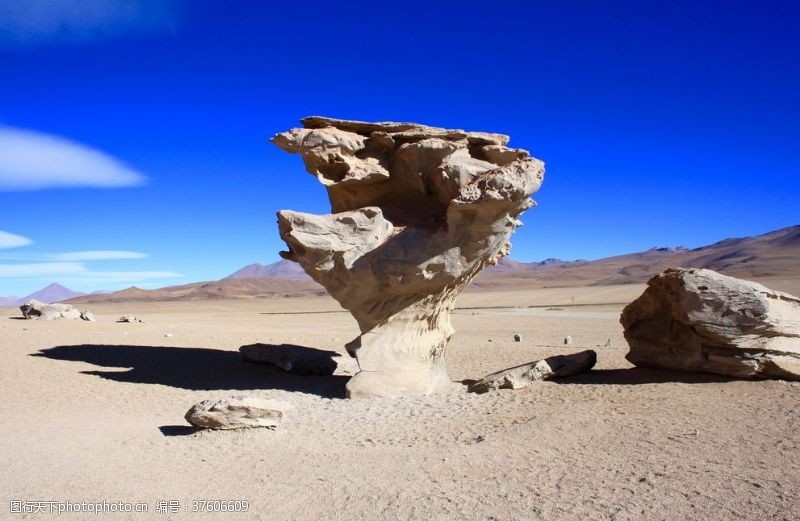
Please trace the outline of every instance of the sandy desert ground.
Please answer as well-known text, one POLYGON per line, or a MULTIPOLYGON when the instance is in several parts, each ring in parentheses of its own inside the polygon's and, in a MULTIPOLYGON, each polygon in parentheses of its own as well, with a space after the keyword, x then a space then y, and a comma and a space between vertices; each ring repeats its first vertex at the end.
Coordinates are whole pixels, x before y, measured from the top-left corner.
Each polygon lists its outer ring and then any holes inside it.
MULTIPOLYGON (((642 293, 643 285, 467 293, 452 318, 457 331, 446 355, 454 385, 440 395, 392 400, 343 400, 345 377, 302 377, 239 361, 238 346, 257 342, 288 343, 339 351, 357 332, 354 321, 327 297, 90 305, 99 321, 20 321, 14 309, 0 309, 0 344, 3 350, 0 449, 1 517, 37 519, 57 516, 8 514, 11 500, 147 502, 150 514, 105 514, 107 519, 496 519, 798 519, 800 515, 800 382, 729 380, 721 377, 634 369, 624 358, 627 348, 618 319, 622 306, 642 293), (182 419, 189 406, 201 400, 245 393, 285 400, 295 406, 278 431, 194 432, 182 419), (592 372, 557 382, 541 382, 527 389, 473 395, 459 381, 558 353, 587 349, 597 349, 600 361, 592 372), (248 500, 247 514, 190 513, 194 500, 248 500), (154 510, 158 500, 180 500, 180 514, 158 514, 154 510), (142 324, 114 323, 121 313, 134 313, 146 321, 142 324), (572 335, 575 344, 564 347, 563 336, 572 335)), ((798 280, 772 280, 770 286, 798 293, 798 280)), ((65 519, 92 519, 90 514, 62 515, 65 519)))

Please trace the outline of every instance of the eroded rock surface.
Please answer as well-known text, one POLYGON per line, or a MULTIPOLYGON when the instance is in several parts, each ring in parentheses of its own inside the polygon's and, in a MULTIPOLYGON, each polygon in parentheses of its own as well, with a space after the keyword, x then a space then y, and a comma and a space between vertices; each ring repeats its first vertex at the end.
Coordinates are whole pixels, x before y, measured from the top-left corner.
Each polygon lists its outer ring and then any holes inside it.
POLYGON ((774 377, 800 379, 800 298, 768 288, 760 284, 723 275, 707 269, 670 268, 650 280, 644 294, 624 309, 620 319, 630 348, 627 359, 638 366, 714 373, 736 377, 774 377))
POLYGON ((507 147, 508 135, 437 128, 410 123, 368 123, 312 117, 302 120, 303 126, 275 136, 273 142, 287 152, 301 154, 307 169, 327 188, 333 214, 317 215, 285 210, 278 212, 280 235, 290 248, 282 257, 299 262, 306 272, 354 315, 362 334, 346 346, 357 359, 361 371, 348 382, 348 396, 394 396, 432 392, 449 381, 443 359, 446 344, 453 333, 449 318, 455 299, 475 275, 510 251, 509 235, 522 223, 516 217, 535 204, 529 197, 541 186, 545 165, 522 150, 507 147))
POLYGON ((48 320, 63 319, 81 319, 89 321, 95 321, 91 312, 78 310, 68 304, 61 304, 57 303, 49 304, 32 299, 19 307, 25 319, 48 320))
POLYGON ((572 376, 589 370, 596 364, 597 358, 596 351, 588 350, 572 354, 564 355, 558 355, 518 366, 491 374, 478 381, 471 384, 468 388, 469 392, 482 393, 498 389, 520 389, 542 380, 572 376))
POLYGON ((224 430, 260 427, 275 428, 281 423, 285 411, 289 408, 287 404, 281 401, 249 396, 239 396, 222 399, 205 400, 194 405, 185 415, 185 419, 192 425, 199 428, 224 430))

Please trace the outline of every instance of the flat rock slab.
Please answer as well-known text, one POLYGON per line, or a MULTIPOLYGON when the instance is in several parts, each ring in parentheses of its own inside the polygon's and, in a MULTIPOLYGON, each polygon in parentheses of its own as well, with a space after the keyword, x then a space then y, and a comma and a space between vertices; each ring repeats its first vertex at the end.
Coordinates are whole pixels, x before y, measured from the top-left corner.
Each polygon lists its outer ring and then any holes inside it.
POLYGON ((674 370, 706 372, 741 378, 768 377, 800 379, 800 298, 770 289, 760 284, 727 276, 705 269, 670 268, 648 281, 648 287, 642 295, 624 309, 620 318, 630 350, 626 358, 637 366, 674 370))
POLYGON ((289 409, 289 405, 282 401, 246 396, 238 396, 222 399, 205 400, 195 405, 186 413, 185 418, 190 424, 196 427, 206 429, 226 430, 248 428, 276 428, 282 421, 284 412, 289 409))
POLYGON ((482 393, 497 389, 517 389, 526 387, 538 381, 554 378, 566 377, 590 370, 596 364, 597 358, 596 352, 592 350, 588 350, 567 355, 559 355, 521 365, 491 374, 472 384, 468 388, 469 392, 482 393))
POLYGON ((256 363, 264 363, 272 365, 290 373, 304 375, 351 375, 358 371, 358 366, 355 360, 348 356, 344 356, 337 352, 289 344, 260 344, 243 345, 239 350, 244 361, 256 363))

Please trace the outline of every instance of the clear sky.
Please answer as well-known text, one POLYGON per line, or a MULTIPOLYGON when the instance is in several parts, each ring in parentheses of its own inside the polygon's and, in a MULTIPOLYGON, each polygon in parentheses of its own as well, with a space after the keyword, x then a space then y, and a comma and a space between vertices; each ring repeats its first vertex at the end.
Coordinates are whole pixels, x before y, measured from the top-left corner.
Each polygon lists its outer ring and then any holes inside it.
POLYGON ((350 119, 412 121, 439 126, 510 133, 511 145, 527 149, 547 164, 546 180, 513 240, 516 260, 595 258, 662 246, 699 246, 728 237, 752 235, 799 223, 800 167, 800 3, 793 1, 549 1, 257 2, 243 1, 0 0, 0 294, 22 296, 55 280, 79 290, 149 287, 220 278, 251 262, 274 262, 281 247, 274 212, 284 208, 325 213, 329 210, 322 185, 304 171, 300 158, 282 153, 266 139, 295 125, 300 117, 313 114, 350 119))

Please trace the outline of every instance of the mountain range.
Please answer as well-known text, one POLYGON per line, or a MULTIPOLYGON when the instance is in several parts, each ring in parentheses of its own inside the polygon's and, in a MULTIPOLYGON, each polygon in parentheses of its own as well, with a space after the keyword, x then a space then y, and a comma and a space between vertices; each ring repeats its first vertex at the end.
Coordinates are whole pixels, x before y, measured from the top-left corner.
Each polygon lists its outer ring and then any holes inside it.
POLYGON ((72 290, 57 283, 52 283, 42 289, 21 298, 12 296, 6 297, 0 297, 0 307, 5 306, 18 306, 30 300, 37 300, 42 302, 51 303, 70 299, 85 295, 87 293, 77 292, 72 290))
MULTIPOLYGON (((516 287, 543 287, 603 285, 641 283, 669 266, 676 266, 708 268, 732 276, 753 279, 777 277, 800 278, 800 224, 754 237, 726 239, 710 245, 693 249, 683 248, 653 248, 647 251, 616 256, 591 261, 585 260, 566 261, 552 258, 539 262, 524 263, 506 257, 480 274, 471 285, 472 290, 501 289, 516 287)), ((33 298, 47 303, 68 300, 73 303, 191 300, 237 298, 264 298, 324 294, 324 289, 310 278, 297 263, 283 260, 270 264, 250 264, 220 280, 194 283, 149 290, 133 287, 115 292, 78 293, 56 283, 23 298, 0 297, 0 306, 15 306, 33 298)))
POLYGON ((473 287, 482 288, 532 284, 536 287, 603 285, 641 283, 670 266, 707 268, 732 276, 748 279, 759 279, 779 277, 795 278, 800 276, 800 224, 754 237, 726 239, 710 245, 692 249, 682 247, 672 248, 655 248, 642 252, 610 257, 592 261, 563 261, 552 259, 537 263, 519 263, 504 257, 495 267, 487 268, 473 283, 473 287))

